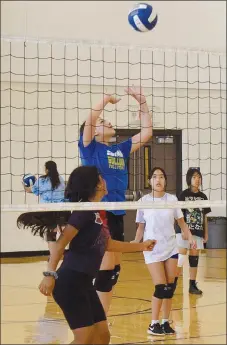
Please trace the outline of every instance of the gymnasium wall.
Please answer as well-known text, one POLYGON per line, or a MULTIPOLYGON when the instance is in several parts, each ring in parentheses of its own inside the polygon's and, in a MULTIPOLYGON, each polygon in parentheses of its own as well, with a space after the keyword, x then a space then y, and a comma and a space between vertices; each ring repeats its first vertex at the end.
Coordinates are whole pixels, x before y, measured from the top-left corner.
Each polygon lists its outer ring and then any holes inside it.
POLYGON ((27 1, 2 1, 1 22, 1 26, 2 34, 6 34, 12 36, 32 36, 37 38, 50 37, 58 39, 87 40, 105 41, 133 45, 141 45, 166 48, 171 47, 193 49, 200 49, 216 51, 224 51, 226 44, 226 7, 224 1, 146 1, 155 8, 159 16, 159 21, 158 25, 152 34, 141 34, 133 31, 127 21, 128 12, 136 2, 132 1, 27 1))
MULTIPOLYGON (((111 2, 97 2, 84 1, 70 2, 8 1, 2 3, 2 35, 39 38, 39 44, 35 41, 24 44, 23 39, 2 39, 2 72, 12 71, 2 74, 2 123, 15 123, 2 126, 2 157, 11 156, 15 158, 2 158, 2 174, 12 171, 13 175, 21 175, 24 171, 42 174, 44 162, 52 156, 58 165, 60 173, 67 178, 73 168, 79 164, 77 144, 79 126, 85 118, 89 110, 102 96, 103 92, 116 93, 122 96, 122 101, 116 106, 108 106, 103 114, 115 125, 122 128, 132 128, 138 126, 134 114, 137 109, 136 103, 124 95, 124 86, 142 84, 153 116, 154 128, 182 129, 183 137, 183 184, 185 188, 185 174, 189 166, 200 166, 204 176, 204 190, 211 200, 224 199, 226 184, 226 142, 225 61, 225 7, 222 1, 200 2, 149 2, 156 8, 161 20, 153 33, 141 34, 132 31, 127 22, 127 11, 135 3, 131 1, 111 2), (179 48, 211 50, 213 53, 180 50, 176 52, 170 47, 179 48), (69 40, 101 41, 102 45, 89 43, 77 44, 69 40), (104 42, 116 42, 123 46, 111 46, 104 42), (51 44, 42 38, 54 38, 55 43, 51 44), (128 45, 142 45, 142 48, 128 48, 128 45), (67 40, 67 45, 58 40, 67 40), (189 69, 182 66, 196 66, 189 69), (208 64, 214 68, 205 68, 208 64)), ((28 232, 16 229, 16 214, 12 214, 2 214, 2 252, 46 249, 46 244, 38 238, 33 239, 28 232)), ((12 189, 16 192, 1 192, 2 204, 37 203, 36 196, 21 193, 21 176, 3 175, 2 180, 2 191, 12 189)), ((214 209, 211 215, 224 215, 225 210, 214 209)))

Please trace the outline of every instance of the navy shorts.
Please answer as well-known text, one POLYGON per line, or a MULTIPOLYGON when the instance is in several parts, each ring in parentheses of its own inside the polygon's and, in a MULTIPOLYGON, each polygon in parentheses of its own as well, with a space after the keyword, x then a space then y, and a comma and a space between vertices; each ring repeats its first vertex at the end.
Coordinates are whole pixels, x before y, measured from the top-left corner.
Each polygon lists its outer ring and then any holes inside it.
POLYGON ((178 259, 179 254, 178 253, 173 255, 169 258, 175 259, 178 259))
POLYGON ((66 268, 60 267, 58 271, 58 278, 55 283, 53 294, 54 299, 61 309, 69 325, 72 330, 84 327, 92 326, 96 323, 106 320, 106 316, 103 308, 99 298, 95 289, 93 285, 93 278, 83 273, 79 272, 66 268))

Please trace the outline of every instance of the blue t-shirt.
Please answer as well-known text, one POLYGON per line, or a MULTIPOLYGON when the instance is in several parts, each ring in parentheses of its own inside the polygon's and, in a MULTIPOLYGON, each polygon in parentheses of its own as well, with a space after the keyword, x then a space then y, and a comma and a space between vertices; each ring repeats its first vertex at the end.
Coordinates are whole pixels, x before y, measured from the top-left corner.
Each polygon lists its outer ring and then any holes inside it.
POLYGON ((110 235, 109 230, 106 224, 102 220, 98 211, 73 211, 67 223, 75 227, 79 231, 77 235, 73 238, 69 245, 69 250, 65 252, 63 262, 61 266, 62 267, 66 268, 87 274, 95 278, 98 272, 101 265, 102 259, 105 253, 110 235))
POLYGON ((35 184, 34 184, 31 189, 33 194, 34 193, 36 196, 40 196, 40 203, 55 203, 64 202, 65 187, 65 183, 62 177, 60 176, 59 175, 60 183, 58 187, 53 190, 52 189, 52 185, 49 177, 43 178, 45 177, 41 177, 36 180, 35 184))
MULTIPOLYGON (((81 160, 83 165, 93 165, 97 167, 102 176, 105 180, 107 185, 108 194, 104 197, 102 201, 115 202, 115 201, 120 202, 125 201, 125 193, 127 189, 128 185, 128 177, 127 160, 130 154, 131 149, 132 145, 132 139, 130 138, 127 140, 118 144, 114 144, 110 146, 97 142, 94 138, 88 146, 84 147, 83 142, 83 138, 81 135, 78 146, 79 145, 81 160)), ((125 211, 121 210, 110 211, 116 215, 120 215, 125 214, 125 211)))

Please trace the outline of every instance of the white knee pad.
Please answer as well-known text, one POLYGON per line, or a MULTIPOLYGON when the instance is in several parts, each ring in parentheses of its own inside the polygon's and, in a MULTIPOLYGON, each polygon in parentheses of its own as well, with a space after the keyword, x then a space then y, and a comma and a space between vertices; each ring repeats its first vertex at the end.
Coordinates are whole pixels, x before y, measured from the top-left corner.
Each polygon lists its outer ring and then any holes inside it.
POLYGON ((180 254, 178 256, 178 267, 182 267, 184 264, 186 259, 186 255, 180 254))

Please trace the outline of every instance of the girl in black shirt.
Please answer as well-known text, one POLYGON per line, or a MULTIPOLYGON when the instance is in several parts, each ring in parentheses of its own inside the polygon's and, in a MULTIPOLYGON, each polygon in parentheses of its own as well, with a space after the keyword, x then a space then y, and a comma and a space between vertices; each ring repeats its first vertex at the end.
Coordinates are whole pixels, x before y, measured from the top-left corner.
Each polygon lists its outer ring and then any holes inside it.
MULTIPOLYGON (((176 229, 177 236, 177 241, 179 249, 178 270, 177 276, 175 279, 175 288, 176 286, 178 277, 181 271, 184 262, 186 257, 187 251, 189 250, 190 281, 189 284, 189 293, 194 294, 201 295, 202 292, 197 286, 196 280, 200 249, 201 251, 204 247, 204 243, 208 242, 208 229, 207 214, 212 210, 209 208, 201 209, 195 208, 197 209, 183 209, 184 218, 191 232, 196 243, 196 249, 190 248, 189 242, 181 237, 182 235, 180 229, 176 229)), ((186 181, 189 189, 184 190, 179 197, 179 201, 186 201, 207 200, 207 196, 199 190, 202 184, 202 176, 199 170, 194 168, 190 168, 186 175, 186 181)))
MULTIPOLYGON (((105 313, 94 286, 93 281, 99 270, 105 251, 120 252, 125 252, 148 251, 152 250, 155 244, 154 240, 148 240, 142 243, 128 243, 112 240, 110 236, 105 215, 98 211, 73 211, 65 222, 67 223, 61 235, 55 244, 48 263, 48 270, 44 273, 44 277, 39 286, 40 292, 46 296, 53 294, 55 300, 61 308, 68 323, 74 335, 74 344, 109 344, 110 336, 105 313), (56 271, 59 262, 64 252, 65 248, 69 243, 69 250, 65 253, 63 261, 59 269, 56 271)), ((82 201, 87 202, 99 202, 107 192, 105 182, 99 173, 96 167, 92 166, 77 167, 71 174, 67 186, 67 197, 72 202, 82 201)), ((48 233, 48 229, 45 224, 45 229, 48 233)))

